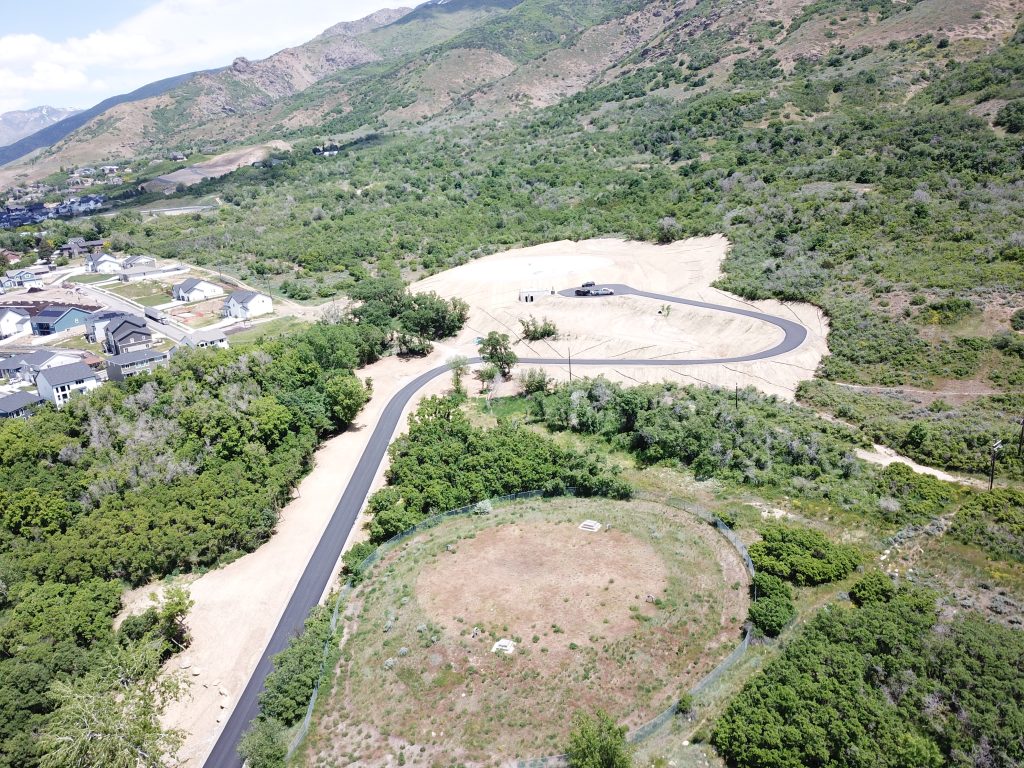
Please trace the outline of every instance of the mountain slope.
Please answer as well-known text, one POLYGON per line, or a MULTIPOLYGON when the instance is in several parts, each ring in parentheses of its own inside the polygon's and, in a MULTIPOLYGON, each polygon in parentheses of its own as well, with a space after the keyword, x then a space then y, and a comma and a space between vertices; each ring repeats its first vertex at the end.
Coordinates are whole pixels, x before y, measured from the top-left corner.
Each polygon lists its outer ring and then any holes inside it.
MULTIPOLYGON (((146 87, 151 92, 110 100, 76 117, 74 122, 35 135, 0 153, 0 166, 47 146, 40 157, 0 170, 0 186, 41 178, 64 165, 110 157, 129 157, 216 140, 237 144, 278 123, 276 105, 289 98, 299 97, 312 85, 330 76, 356 67, 415 55, 517 5, 520 0, 454 0, 442 3, 429 2, 414 9, 385 9, 358 21, 338 24, 306 43, 255 62, 240 58, 224 69, 184 76, 146 87)), ((291 119, 295 125, 305 125, 301 115, 291 119)))
POLYGON ((81 111, 76 109, 54 108, 47 105, 26 110, 12 111, 0 115, 0 147, 6 146, 41 130, 81 111))
POLYGON ((129 93, 112 97, 103 101, 91 108, 80 112, 51 125, 6 147, 0 147, 0 165, 4 165, 40 149, 51 146, 105 113, 115 107, 147 99, 162 94, 192 78, 196 72, 176 76, 145 85, 129 93))

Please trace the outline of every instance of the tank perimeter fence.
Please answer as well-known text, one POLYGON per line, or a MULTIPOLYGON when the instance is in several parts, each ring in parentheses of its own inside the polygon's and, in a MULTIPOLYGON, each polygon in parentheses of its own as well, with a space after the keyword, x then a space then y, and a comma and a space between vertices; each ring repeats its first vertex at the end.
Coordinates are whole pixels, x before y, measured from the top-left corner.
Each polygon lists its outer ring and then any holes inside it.
MULTIPOLYGON (((398 544, 453 517, 475 514, 481 515, 490 513, 494 505, 514 501, 552 496, 541 490, 532 490, 497 497, 436 514, 397 534, 380 545, 360 563, 359 570, 363 572, 375 564, 398 544)), ((346 583, 332 596, 333 608, 330 623, 331 632, 324 644, 320 669, 305 715, 288 747, 287 760, 292 757, 308 734, 320 687, 327 675, 332 646, 336 644, 339 613, 353 590, 351 583, 346 583)), ((639 492, 634 498, 662 503, 691 513, 712 525, 727 539, 740 555, 749 574, 753 578, 755 570, 745 545, 732 529, 709 511, 680 499, 639 492)), ((753 629, 747 624, 740 644, 722 661, 687 692, 696 696, 723 676, 748 651, 753 629)), ((675 701, 661 713, 629 734, 629 741, 636 744, 650 737, 674 718, 678 711, 679 701, 675 701)), ((557 755, 517 761, 516 768, 556 768, 567 764, 565 755, 557 755)), ((576 497, 576 488, 567 487, 558 495, 576 497)))

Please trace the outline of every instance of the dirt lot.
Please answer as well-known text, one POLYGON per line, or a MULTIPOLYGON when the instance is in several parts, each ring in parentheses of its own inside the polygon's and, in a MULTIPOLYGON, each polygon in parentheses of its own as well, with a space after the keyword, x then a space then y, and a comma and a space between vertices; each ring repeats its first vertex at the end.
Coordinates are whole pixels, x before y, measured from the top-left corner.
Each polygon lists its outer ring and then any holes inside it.
MULTIPOLYGON (((510 525, 488 530, 459 545, 456 552, 424 569, 417 580, 415 592, 423 608, 447 632, 459 630, 452 622, 463 621, 476 626, 498 628, 507 635, 529 637, 538 629, 548 629, 545 620, 558 615, 558 625, 568 642, 584 643, 596 633, 610 639, 620 639, 636 626, 629 607, 636 606, 635 595, 661 595, 667 585, 665 567, 653 546, 618 530, 592 534, 566 524, 538 523, 526 526, 510 525)), ((548 657, 558 657, 567 652, 567 646, 552 650, 548 657)))
POLYGON ((522 502, 498 508, 492 515, 457 518, 420 535, 392 553, 354 597, 347 614, 347 636, 340 678, 310 736, 306 764, 383 765, 403 751, 408 765, 450 764, 483 765, 556 753, 561 748, 574 710, 600 706, 631 727, 643 724, 714 665, 736 644, 747 607, 746 574, 736 552, 710 527, 684 511, 647 502, 559 499, 522 502), (505 637, 517 643, 514 654, 491 653, 492 644, 505 637), (583 519, 599 520, 605 527, 593 534, 577 528, 583 519))
POLYGON ((210 158, 210 159, 154 179, 142 185, 149 191, 173 190, 179 183, 187 187, 198 183, 207 178, 218 178, 252 163, 264 160, 272 150, 290 151, 291 146, 284 141, 274 140, 263 145, 238 149, 210 158))
MULTIPOLYGON (((668 380, 721 386, 750 385, 791 400, 800 381, 811 377, 826 349, 827 320, 818 309, 809 305, 771 301, 747 302, 710 286, 720 275, 720 265, 730 245, 723 236, 687 240, 664 246, 613 239, 553 243, 491 255, 415 283, 412 290, 433 291, 445 297, 460 296, 472 305, 468 328, 451 346, 461 346, 460 354, 474 355, 473 339, 494 330, 519 338, 520 320, 531 316, 550 318, 558 326, 559 336, 554 342, 518 343, 515 348, 520 356, 600 357, 699 358, 736 356, 768 348, 780 340, 783 332, 774 325, 727 313, 673 305, 666 315, 658 302, 634 296, 615 296, 586 302, 557 295, 541 297, 529 304, 517 301, 520 289, 564 289, 592 279, 600 283, 625 283, 633 287, 728 306, 753 308, 801 322, 810 333, 803 347, 777 358, 749 363, 665 368, 613 366, 576 369, 575 375, 602 375, 626 383, 668 380)), ((557 379, 568 379, 568 365, 552 367, 548 372, 557 379)))

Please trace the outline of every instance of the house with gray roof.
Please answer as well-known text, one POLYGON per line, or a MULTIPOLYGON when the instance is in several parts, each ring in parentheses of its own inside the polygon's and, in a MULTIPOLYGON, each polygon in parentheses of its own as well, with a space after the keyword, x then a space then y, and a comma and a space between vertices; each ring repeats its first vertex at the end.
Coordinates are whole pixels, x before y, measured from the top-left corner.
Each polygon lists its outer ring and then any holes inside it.
POLYGON ((61 305, 51 305, 31 317, 31 327, 34 334, 40 336, 46 336, 68 330, 72 328, 85 325, 92 313, 79 307, 72 307, 61 305))
POLYGON ((83 253, 97 252, 103 248, 103 240, 96 240, 88 241, 81 237, 71 238, 71 239, 59 249, 63 255, 75 257, 83 253))
POLYGON ((19 270, 7 270, 5 284, 11 287, 21 287, 25 288, 38 287, 42 287, 43 283, 41 277, 34 272, 24 269, 19 270))
POLYGON ((125 258, 121 265, 124 271, 145 268, 153 268, 156 264, 156 260, 154 257, 145 255, 135 255, 125 258))
POLYGON ((153 333, 149 329, 145 319, 135 315, 125 314, 108 322, 104 328, 105 348, 108 353, 118 355, 137 350, 150 348, 153 344, 153 333))
POLYGON ((189 278, 173 286, 172 294, 175 300, 186 302, 197 302, 224 295, 224 291, 222 287, 212 282, 199 278, 189 278))
POLYGON ((111 357, 107 361, 107 369, 108 379, 112 381, 121 381, 132 376, 150 372, 159 365, 166 365, 168 361, 168 354, 163 351, 151 350, 138 350, 111 357))
POLYGON ((122 311, 114 310, 100 310, 92 313, 86 322, 86 338, 89 342, 96 343, 102 343, 105 339, 105 329, 108 323, 113 320, 122 317, 128 316, 131 314, 122 311))
POLYGON ((222 316, 243 319, 248 319, 272 313, 274 308, 270 296, 253 291, 243 290, 232 292, 225 302, 222 312, 222 316))
POLYGON ((46 369, 65 365, 80 361, 78 356, 69 352, 58 352, 47 350, 35 350, 31 352, 12 355, 0 360, 0 377, 15 382, 33 383, 40 372, 46 369))
POLYGON ((198 330, 186 336, 182 339, 183 343, 188 347, 195 349, 201 349, 213 347, 217 348, 226 349, 230 346, 224 332, 214 329, 209 330, 198 330))
POLYGON ((83 363, 77 362, 66 365, 59 366, 41 371, 36 378, 36 383, 39 395, 59 408, 63 407, 75 394, 89 391, 101 385, 97 373, 83 363))
POLYGON ((28 392, 23 391, 0 397, 0 419, 7 418, 24 418, 30 415, 31 411, 40 404, 46 401, 34 392, 28 392))
POLYGON ((122 263, 110 253, 90 253, 85 256, 85 267, 87 272, 101 274, 114 274, 120 272, 122 268, 122 263))

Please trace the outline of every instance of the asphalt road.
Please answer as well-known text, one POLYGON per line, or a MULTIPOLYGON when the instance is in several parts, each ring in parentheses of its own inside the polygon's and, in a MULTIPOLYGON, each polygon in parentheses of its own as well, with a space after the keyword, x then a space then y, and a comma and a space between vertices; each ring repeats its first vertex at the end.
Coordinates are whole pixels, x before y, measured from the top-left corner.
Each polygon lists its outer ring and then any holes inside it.
MULTIPOLYGON (((299 633, 309 612, 317 603, 334 574, 336 565, 349 534, 366 500, 372 483, 405 408, 414 395, 430 381, 448 371, 448 365, 441 365, 425 372, 403 387, 387 404, 340 500, 260 660, 205 763, 205 768, 241 768, 242 762, 236 751, 239 740, 259 711, 258 698, 267 676, 272 670, 271 658, 285 648, 292 637, 299 633)), ((572 360, 575 366, 688 366, 705 364, 747 362, 775 357, 798 348, 806 340, 807 330, 799 323, 749 309, 724 306, 638 290, 618 283, 596 286, 613 289, 617 295, 634 295, 662 302, 686 305, 748 317, 775 325, 784 332, 784 338, 776 345, 763 351, 732 358, 656 360, 622 358, 606 359, 585 358, 572 360)), ((522 364, 563 365, 567 359, 559 358, 519 358, 522 364)), ((590 301, 599 301, 602 297, 576 297, 572 288, 560 295, 590 301)), ((469 364, 480 362, 480 358, 471 358, 469 364)))

